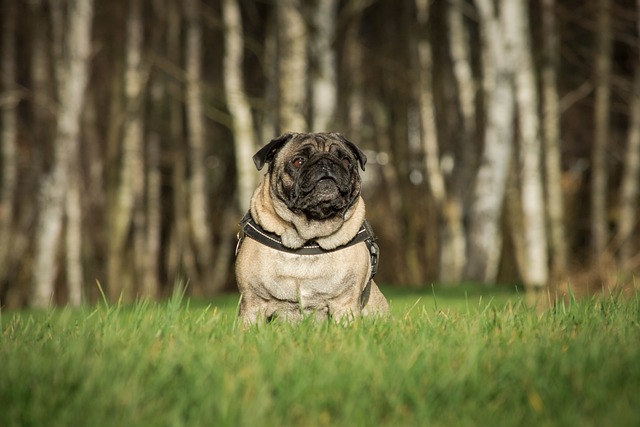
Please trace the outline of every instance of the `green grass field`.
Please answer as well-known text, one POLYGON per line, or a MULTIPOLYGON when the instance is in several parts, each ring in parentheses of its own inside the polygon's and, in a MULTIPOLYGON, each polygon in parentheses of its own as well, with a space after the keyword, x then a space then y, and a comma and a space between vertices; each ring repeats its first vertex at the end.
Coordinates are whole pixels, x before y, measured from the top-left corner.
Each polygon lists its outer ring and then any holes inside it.
POLYGON ((359 320, 348 326, 309 322, 298 325, 270 324, 244 331, 235 326, 236 295, 223 296, 210 303, 183 300, 179 295, 164 303, 139 303, 125 308, 103 304, 82 310, 58 309, 45 312, 4 312, 0 317, 0 426, 465 426, 640 426, 640 297, 611 296, 561 304, 542 314, 526 307, 520 295, 510 290, 468 287, 415 291, 386 289, 395 317, 387 320, 359 320))

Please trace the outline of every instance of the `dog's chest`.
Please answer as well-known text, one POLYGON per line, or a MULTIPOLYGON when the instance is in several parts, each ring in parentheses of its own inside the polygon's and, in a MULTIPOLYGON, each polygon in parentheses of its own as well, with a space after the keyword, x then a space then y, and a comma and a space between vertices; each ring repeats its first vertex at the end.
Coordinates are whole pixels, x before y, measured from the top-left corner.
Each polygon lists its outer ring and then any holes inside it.
POLYGON ((271 254, 273 261, 272 266, 263 270, 262 282, 265 289, 271 296, 281 300, 296 301, 301 299, 307 302, 314 300, 319 301, 336 297, 355 288, 361 290, 365 284, 362 278, 368 276, 366 272, 370 267, 367 246, 363 243, 333 252, 319 255, 299 255, 276 251, 271 254))

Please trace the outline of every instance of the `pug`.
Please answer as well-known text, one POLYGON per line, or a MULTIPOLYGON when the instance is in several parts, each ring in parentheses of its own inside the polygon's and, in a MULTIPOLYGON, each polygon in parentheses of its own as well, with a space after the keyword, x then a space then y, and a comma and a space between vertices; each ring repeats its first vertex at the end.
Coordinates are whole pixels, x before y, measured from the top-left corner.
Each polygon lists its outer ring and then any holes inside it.
POLYGON ((365 218, 365 205, 361 195, 361 180, 358 168, 364 170, 367 158, 357 146, 338 133, 286 133, 269 142, 252 157, 258 171, 268 164, 268 170, 251 198, 250 209, 241 223, 242 230, 238 245, 235 272, 241 299, 238 313, 244 324, 248 325, 277 318, 295 322, 311 316, 321 319, 350 320, 359 315, 387 315, 390 306, 373 279, 377 266, 378 250, 373 233, 365 218))

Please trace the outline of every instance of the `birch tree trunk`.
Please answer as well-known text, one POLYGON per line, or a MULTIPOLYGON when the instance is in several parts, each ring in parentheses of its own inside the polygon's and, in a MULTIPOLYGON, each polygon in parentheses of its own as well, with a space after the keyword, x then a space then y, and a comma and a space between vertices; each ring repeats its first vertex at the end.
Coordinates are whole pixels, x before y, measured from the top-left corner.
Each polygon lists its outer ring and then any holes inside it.
POLYGON ((437 208, 442 226, 440 236, 440 254, 439 281, 447 283, 454 283, 460 281, 465 262, 465 247, 464 228, 462 224, 462 216, 463 210, 459 199, 451 196, 446 189, 444 177, 440 167, 440 160, 439 147, 433 96, 433 62, 431 45, 427 35, 427 27, 429 20, 429 0, 416 0, 418 27, 420 35, 417 42, 418 74, 417 82, 418 86, 421 132, 421 139, 425 157, 425 166, 429 187, 437 208))
POLYGON ((69 150, 69 167, 68 172, 69 176, 65 199, 66 229, 65 241, 66 257, 66 273, 68 296, 68 303, 73 306, 81 306, 84 297, 83 286, 83 277, 84 273, 82 257, 82 210, 80 189, 79 156, 78 137, 71 146, 69 150))
POLYGON ((519 124, 520 185, 521 189, 525 259, 521 276, 525 285, 529 288, 538 288, 548 285, 548 259, 545 214, 541 170, 541 157, 542 147, 538 114, 539 104, 531 49, 527 2, 523 0, 510 0, 505 2, 503 10, 507 41, 513 46, 515 73, 515 90, 519 124))
POLYGON ((359 36, 360 24, 360 20, 358 19, 347 28, 344 44, 344 55, 343 60, 346 65, 347 73, 350 80, 350 91, 348 94, 348 124, 349 136, 355 141, 361 141, 364 115, 364 83, 363 60, 363 49, 359 36))
POLYGON ((264 92, 263 99, 264 105, 260 112, 258 123, 257 140, 266 142, 277 136, 278 118, 279 114, 277 106, 278 104, 278 88, 279 84, 278 71, 278 43, 277 12, 269 16, 266 26, 265 32, 263 64, 264 62, 264 92))
MULTIPOLYGON (((626 270, 632 269, 631 260, 633 255, 638 249, 632 238, 634 230, 638 223, 637 215, 640 175, 640 59, 636 59, 634 74, 632 95, 630 105, 631 111, 623 175, 620 191, 620 207, 617 227, 618 231, 617 238, 619 245, 618 261, 621 269, 626 270)), ((640 0, 637 0, 637 15, 638 29, 640 32, 640 0)), ((637 42, 637 53, 640 54, 640 42, 637 42)))
POLYGON ((447 20, 449 29, 450 52, 453 65, 453 72, 458 93, 458 99, 462 120, 462 129, 460 146, 462 152, 455 169, 455 177, 452 181, 452 191, 446 209, 451 212, 447 215, 457 224, 453 239, 443 239, 444 243, 448 240, 452 241, 451 250, 442 250, 442 257, 449 255, 450 261, 442 260, 441 265, 453 265, 449 269, 457 273, 448 277, 440 275, 442 281, 457 282, 462 278, 467 260, 467 237, 464 225, 464 213, 467 209, 467 199, 469 188, 469 184, 473 179, 478 151, 476 147, 475 137, 476 129, 476 99, 477 85, 471 64, 471 54, 469 48, 470 41, 465 25, 463 11, 465 4, 464 0, 452 0, 447 9, 447 20))
POLYGON ((338 0, 317 0, 313 12, 314 31, 311 40, 311 51, 313 58, 311 93, 312 102, 311 127, 312 131, 319 132, 333 130, 333 122, 337 100, 336 56, 333 47, 336 30, 338 0))
MULTIPOLYGON (((512 253, 516 269, 522 281, 523 274, 526 270, 527 256, 528 250, 525 235, 526 235, 523 212, 522 201, 522 187, 518 169, 520 165, 516 162, 512 162, 511 164, 505 197, 505 210, 507 226, 509 227, 511 242, 513 248, 512 253)), ((532 290, 528 286, 527 291, 532 290)))
POLYGON ((596 36, 595 69, 595 109, 594 113, 595 131, 592 153, 591 170, 591 227, 592 239, 591 246, 593 259, 597 260, 605 253, 608 238, 607 211, 607 190, 608 174, 606 164, 606 154, 608 142, 610 135, 609 126, 610 102, 611 56, 611 10, 610 0, 596 0, 596 36))
POLYGON ((185 56, 186 54, 186 101, 190 175, 189 184, 189 201, 192 238, 195 244, 198 263, 202 271, 202 288, 205 293, 210 292, 211 279, 212 243, 210 221, 210 210, 207 203, 208 197, 208 190, 206 172, 204 164, 205 154, 205 126, 203 112, 203 103, 201 86, 202 50, 202 25, 200 21, 200 0, 187 0, 183 3, 187 22, 185 56))
POLYGON ((32 13, 32 23, 34 24, 32 36, 30 78, 31 78, 33 111, 34 119, 34 133, 36 140, 42 140, 50 132, 52 104, 50 93, 52 87, 49 68, 50 64, 47 58, 46 52, 48 48, 47 43, 45 8, 42 0, 33 0, 29 2, 32 13))
MULTIPOLYGON (((479 11, 481 34, 483 79, 483 85, 485 96, 485 112, 484 147, 474 187, 470 210, 467 264, 465 274, 468 279, 485 283, 492 283, 496 280, 502 247, 501 219, 504 201, 506 184, 512 153, 514 106, 512 60, 512 48, 504 39, 504 15, 497 12, 492 0, 474 0, 479 11)), ((500 1, 501 11, 509 0, 500 1)))
MULTIPOLYGON (((145 241, 143 260, 144 264, 142 284, 142 294, 151 298, 158 297, 160 292, 158 267, 160 257, 162 222, 162 182, 160 168, 161 140, 161 130, 155 129, 149 129, 146 141, 146 195, 145 199, 146 203, 145 214, 146 219, 144 235, 145 241)), ((165 92, 165 87, 159 79, 154 79, 151 90, 152 103, 151 114, 155 113, 155 117, 160 117, 164 107, 160 107, 166 99, 165 92)))
MULTIPOLYGON (((183 140, 185 131, 182 100, 184 95, 182 85, 174 79, 167 79, 170 117, 169 128, 172 158, 171 162, 173 191, 172 198, 174 220, 170 232, 167 265, 168 275, 175 285, 182 285, 188 277, 195 279, 199 276, 196 266, 196 257, 189 238, 188 197, 188 192, 184 184, 187 180, 187 163, 183 140)), ((167 26, 166 31, 167 55, 170 61, 177 64, 181 63, 183 50, 182 37, 183 30, 182 19, 182 4, 178 2, 168 2, 167 7, 167 26)))
POLYGON ((124 273, 123 264, 125 257, 125 250, 136 207, 140 208, 140 202, 144 183, 143 154, 143 124, 141 114, 141 96, 143 84, 142 56, 143 34, 141 0, 130 0, 129 5, 129 14, 127 22, 127 39, 124 82, 125 90, 125 106, 127 113, 124 125, 119 176, 119 180, 115 196, 115 202, 111 208, 108 262, 108 279, 109 295, 112 301, 123 297, 130 300, 134 293, 132 277, 127 278, 124 273))
POLYGON ((16 35, 15 31, 16 13, 16 4, 12 2, 5 2, 3 6, 1 62, 0 81, 2 95, 0 99, 0 108, 1 114, 0 121, 1 165, 0 214, 0 275, 5 273, 11 246, 14 211, 14 198, 16 189, 17 173, 17 109, 19 101, 16 84, 16 35))
POLYGON ((560 139, 560 121, 559 98, 557 88, 558 50, 558 38, 555 20, 554 0, 543 0, 542 21, 543 52, 542 77, 543 105, 543 134, 546 198, 546 214, 548 221, 552 276, 557 277, 567 270, 567 241, 564 222, 564 201, 561 184, 562 173, 561 166, 560 139))
POLYGON ((461 199, 461 203, 465 203, 468 190, 468 185, 473 179, 478 151, 475 140, 476 128, 476 104, 477 82, 473 72, 471 55, 469 47, 471 43, 469 35, 466 29, 463 12, 465 0, 452 0, 447 10, 447 20, 449 27, 450 50, 453 66, 453 72, 458 93, 459 105, 462 117, 462 152, 460 165, 456 170, 456 178, 454 182, 454 196, 461 199))
POLYGON ((244 44, 243 37, 243 29, 240 11, 237 0, 223 0, 223 16, 225 31, 224 80, 224 86, 228 107, 231 114, 234 138, 235 157, 237 176, 237 189, 238 205, 242 213, 248 211, 250 199, 257 183, 257 174, 251 159, 256 150, 257 145, 253 117, 244 87, 242 68, 244 44))
POLYGON ((69 161, 77 152, 77 142, 80 130, 80 119, 88 75, 88 69, 91 44, 91 27, 93 15, 93 2, 89 0, 70 0, 67 6, 65 26, 67 30, 64 34, 64 48, 60 48, 64 56, 58 56, 56 65, 59 88, 59 99, 58 122, 55 142, 54 163, 51 170, 42 183, 39 194, 40 210, 36 232, 36 244, 34 261, 33 290, 30 296, 30 305, 36 307, 45 307, 52 301, 57 270, 58 248, 62 231, 65 197, 69 181, 69 161))
POLYGON ((277 2, 278 24, 279 93, 279 127, 281 132, 287 131, 304 132, 308 129, 305 111, 307 107, 307 71, 308 65, 306 48, 308 35, 299 0, 283 0, 277 2))
POLYGON ((447 198, 444 178, 439 164, 440 160, 433 96, 433 65, 431 44, 428 38, 426 26, 429 18, 429 0, 416 0, 416 5, 420 36, 417 43, 418 71, 418 76, 416 80, 418 84, 418 88, 422 145, 424 150, 427 179, 431 193, 437 205, 442 206, 447 198))

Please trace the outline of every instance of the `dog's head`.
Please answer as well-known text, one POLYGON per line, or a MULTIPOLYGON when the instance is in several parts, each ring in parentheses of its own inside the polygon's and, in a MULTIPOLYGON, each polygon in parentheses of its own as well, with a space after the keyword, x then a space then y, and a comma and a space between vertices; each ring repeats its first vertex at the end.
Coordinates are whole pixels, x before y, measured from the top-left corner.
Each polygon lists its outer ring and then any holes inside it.
POLYGON ((360 195, 361 183, 358 166, 364 170, 367 158, 365 154, 354 144, 338 133, 285 133, 267 144, 254 155, 253 160, 259 171, 268 163, 271 179, 272 192, 294 213, 304 215, 307 219, 320 221, 343 215, 355 202, 360 195))

